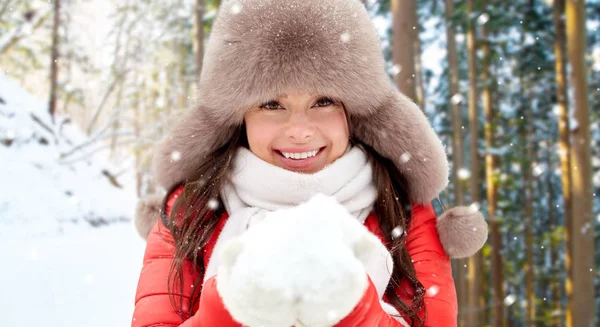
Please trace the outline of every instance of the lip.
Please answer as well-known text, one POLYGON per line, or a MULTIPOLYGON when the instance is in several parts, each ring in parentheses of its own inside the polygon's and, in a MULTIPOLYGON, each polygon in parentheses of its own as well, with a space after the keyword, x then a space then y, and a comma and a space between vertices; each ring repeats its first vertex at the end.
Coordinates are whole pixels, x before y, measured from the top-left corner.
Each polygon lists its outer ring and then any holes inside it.
POLYGON ((324 148, 324 146, 322 147, 317 147, 319 148, 311 147, 301 147, 292 148, 290 147, 286 148, 282 148, 274 149, 277 151, 291 153, 297 153, 310 152, 315 150, 318 149, 320 150, 324 148))
MULTIPOLYGON (((283 156, 281 152, 297 153, 303 152, 307 152, 311 151, 308 147, 306 150, 297 148, 292 149, 290 148, 278 150, 274 150, 283 166, 287 169, 294 170, 305 170, 310 168, 318 162, 323 154, 325 147, 321 147, 315 156, 303 159, 297 159, 287 158, 283 156)), ((315 149, 312 147, 312 151, 315 149)))

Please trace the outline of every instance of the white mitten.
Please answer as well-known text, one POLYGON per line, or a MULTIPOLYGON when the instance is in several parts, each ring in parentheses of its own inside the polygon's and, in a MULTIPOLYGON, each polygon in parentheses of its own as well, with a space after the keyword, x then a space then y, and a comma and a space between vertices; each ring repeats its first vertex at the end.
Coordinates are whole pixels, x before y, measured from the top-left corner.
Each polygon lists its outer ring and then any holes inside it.
POLYGON ((245 325, 252 327, 310 326, 315 327, 334 325, 351 312, 361 298, 368 284, 364 264, 381 246, 381 242, 334 199, 323 195, 317 195, 308 202, 292 208, 268 213, 266 217, 239 237, 225 244, 221 253, 223 263, 218 267, 217 288, 233 318, 245 325))

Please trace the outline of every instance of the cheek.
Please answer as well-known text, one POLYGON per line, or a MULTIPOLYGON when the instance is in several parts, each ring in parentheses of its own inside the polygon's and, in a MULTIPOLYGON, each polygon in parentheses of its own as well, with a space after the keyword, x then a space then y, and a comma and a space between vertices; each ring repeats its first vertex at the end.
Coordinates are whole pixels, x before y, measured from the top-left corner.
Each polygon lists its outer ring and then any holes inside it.
POLYGON ((348 127, 348 121, 346 120, 346 116, 342 110, 338 112, 334 112, 331 116, 327 121, 326 125, 321 129, 332 143, 335 149, 342 148, 342 152, 345 150, 348 143, 348 139, 350 138, 350 133, 348 127))
POLYGON ((261 157, 270 152, 269 148, 271 144, 275 138, 276 132, 272 125, 263 119, 259 119, 259 117, 247 117, 245 121, 246 125, 246 129, 247 137, 250 149, 254 153, 261 157))
POLYGON ((342 111, 338 111, 336 112, 332 112, 327 119, 323 120, 321 126, 321 130, 325 136, 332 145, 332 151, 331 155, 337 158, 342 155, 345 151, 349 141, 349 131, 348 124, 345 113, 342 111))

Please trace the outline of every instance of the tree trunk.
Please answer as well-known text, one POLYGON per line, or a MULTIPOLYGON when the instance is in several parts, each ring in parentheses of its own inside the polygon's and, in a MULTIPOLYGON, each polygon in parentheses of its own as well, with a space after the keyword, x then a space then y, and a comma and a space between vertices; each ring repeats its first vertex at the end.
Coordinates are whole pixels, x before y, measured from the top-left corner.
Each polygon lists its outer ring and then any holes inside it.
MULTIPOLYGON (((454 0, 445 0, 445 6, 447 49, 449 70, 449 102, 451 105, 451 112, 453 130, 452 145, 452 173, 454 197, 454 206, 462 206, 465 202, 465 196, 464 185, 458 173, 460 169, 464 169, 464 149, 462 127, 462 115, 461 111, 462 97, 459 90, 459 74, 455 34, 455 27, 451 21, 454 11, 454 0)), ((465 302, 464 295, 466 294, 465 283, 460 281, 465 280, 466 270, 463 266, 468 263, 466 259, 456 259, 454 269, 459 308, 462 308, 465 302)), ((459 325, 464 325, 464 314, 459 314, 459 325)))
MULTIPOLYGON (((547 195, 548 199, 548 223, 551 233, 549 247, 550 255, 551 275, 548 283, 550 287, 550 302, 548 309, 552 312, 558 312, 561 308, 561 299, 560 288, 561 280, 558 275, 559 249, 559 243, 556 237, 556 229, 558 224, 557 217, 555 210, 553 186, 552 185, 552 173, 553 169, 552 154, 549 146, 547 156, 547 167, 548 172, 546 175, 547 195)), ((550 323, 550 327, 557 327, 561 326, 560 318, 552 316, 550 323)))
POLYGON ((567 325, 580 327, 591 326, 596 326, 595 319, 594 278, 594 261, 595 257, 594 234, 594 223, 592 213, 592 175, 590 153, 590 141, 589 110, 586 69, 586 34, 585 0, 566 0, 566 17, 567 47, 568 58, 571 68, 571 80, 573 84, 574 113, 575 125, 571 127, 572 145, 571 162, 572 184, 572 205, 571 238, 572 246, 571 250, 572 268, 572 293, 566 293, 570 298, 567 310, 567 325))
MULTIPOLYGON (((491 257, 491 267, 493 294, 492 302, 494 315, 493 326, 500 327, 504 326, 504 306, 503 302, 504 296, 503 281, 502 246, 502 238, 499 224, 496 218, 497 187, 495 173, 497 159, 491 150, 495 145, 495 131, 494 112, 492 96, 492 84, 495 79, 491 75, 491 51, 488 36, 487 26, 483 24, 482 29, 483 42, 482 47, 483 53, 482 76, 483 87, 482 92, 482 98, 485 121, 484 132, 487 151, 485 156, 488 211, 490 226, 492 248, 491 257)), ((474 44, 474 27, 471 19, 469 25, 469 56, 470 66, 475 63, 476 54, 474 44)), ((471 189, 472 193, 479 191, 479 182, 475 173, 472 174, 471 189)), ((472 142, 472 163, 477 161, 476 143, 472 142)), ((474 291, 481 292, 478 288, 470 291, 470 297, 475 297, 473 304, 477 304, 478 296, 474 291)), ((483 326, 482 321, 471 320, 467 326, 483 326)), ((471 98, 470 101, 470 111, 474 120, 476 120, 476 106, 471 107, 471 98)), ((471 87, 476 87, 474 78, 471 74, 471 66, 469 68, 471 87)), ((477 126, 471 123, 472 135, 477 132, 477 126)), ((473 282, 476 287, 481 284, 481 280, 477 280, 473 282)), ((469 4, 470 11, 472 11, 472 0, 469 4)), ((475 94, 475 89, 470 92, 475 94)), ((481 5, 485 8, 485 2, 481 5)))
POLYGON ((449 100, 452 110, 452 124, 453 128, 452 159, 453 162, 452 171, 455 201, 455 205, 464 205, 465 201, 465 197, 463 185, 458 175, 458 170, 464 167, 464 149, 462 129, 461 98, 459 91, 459 74, 456 45, 454 25, 449 21, 454 12, 454 0, 445 0, 446 10, 446 25, 447 47, 449 70, 449 84, 450 96, 449 100))
POLYGON ((194 44, 196 67, 196 82, 199 83, 200 79, 203 62, 204 50, 204 23, 203 25, 204 7, 205 5, 204 0, 196 0, 195 7, 195 35, 194 44))
MULTIPOLYGON (((469 183, 471 202, 477 204, 481 203, 480 184, 480 161, 478 148, 479 132, 477 101, 478 96, 477 87, 477 61, 476 50, 477 52, 476 34, 473 16, 475 3, 475 0, 468 0, 467 4, 468 8, 468 18, 467 37, 469 88, 468 110, 470 137, 470 165, 471 175, 469 183)), ((466 301, 468 310, 465 322, 467 326, 478 326, 478 317, 476 308, 480 308, 481 284, 481 276, 483 263, 482 257, 482 253, 479 252, 468 259, 468 272, 466 281, 466 301)), ((491 102, 491 94, 487 93, 489 97, 491 102)))
POLYGON ((416 24, 417 29, 415 30, 414 41, 413 47, 415 56, 414 60, 415 64, 415 71, 416 93, 416 97, 417 103, 423 112, 425 109, 425 97, 424 80, 424 75, 421 58, 421 44, 419 34, 418 24, 416 24))
POLYGON ((415 102, 417 101, 415 75, 415 59, 414 44, 417 33, 417 11, 416 0, 391 0, 392 22, 392 51, 393 63, 398 66, 399 70, 395 77, 395 81, 399 90, 415 102), (412 46, 406 46, 407 44, 412 46))
MULTIPOLYGON (((571 241, 572 233, 571 229, 572 219, 572 192, 571 155, 571 145, 569 131, 568 103, 567 86, 566 59, 565 51, 566 39, 564 21, 562 18, 565 10, 565 0, 554 0, 553 15, 555 35, 554 49, 555 53, 555 65, 557 89, 558 122, 559 132, 559 138, 560 150, 559 154, 561 169, 561 183, 563 198, 565 233, 565 268, 566 272, 565 289, 568 306, 572 301, 572 289, 573 285, 572 264, 572 245, 571 241)), ((573 326, 572 314, 568 309, 566 312, 566 326, 573 326)), ((560 321, 556 324, 561 325, 560 321)))
POLYGON ((534 196, 532 165, 534 156, 533 149, 533 117, 531 105, 529 105, 532 101, 530 93, 531 85, 526 84, 527 102, 523 104, 521 112, 524 119, 520 122, 521 137, 524 152, 522 163, 524 174, 524 191, 523 197, 524 201, 523 205, 525 241, 525 251, 526 257, 524 269, 525 273, 525 293, 526 301, 525 316, 526 326, 535 327, 535 304, 534 263, 533 250, 534 238, 533 229, 534 225, 533 212, 533 206, 534 196))
POLYGON ((49 112, 50 116, 54 120, 56 109, 57 87, 58 71, 59 49, 59 36, 60 14, 60 8, 61 0, 54 0, 54 17, 52 31, 51 63, 50 82, 49 112))

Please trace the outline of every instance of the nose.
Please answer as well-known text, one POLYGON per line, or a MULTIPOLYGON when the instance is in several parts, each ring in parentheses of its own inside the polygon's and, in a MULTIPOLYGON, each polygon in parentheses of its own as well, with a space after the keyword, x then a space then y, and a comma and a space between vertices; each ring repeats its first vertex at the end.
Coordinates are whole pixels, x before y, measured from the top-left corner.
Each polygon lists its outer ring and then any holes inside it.
POLYGON ((290 139, 294 142, 303 143, 311 140, 314 136, 316 132, 316 129, 314 125, 311 121, 307 113, 303 111, 295 111, 290 114, 287 126, 285 133, 286 137, 290 139))

